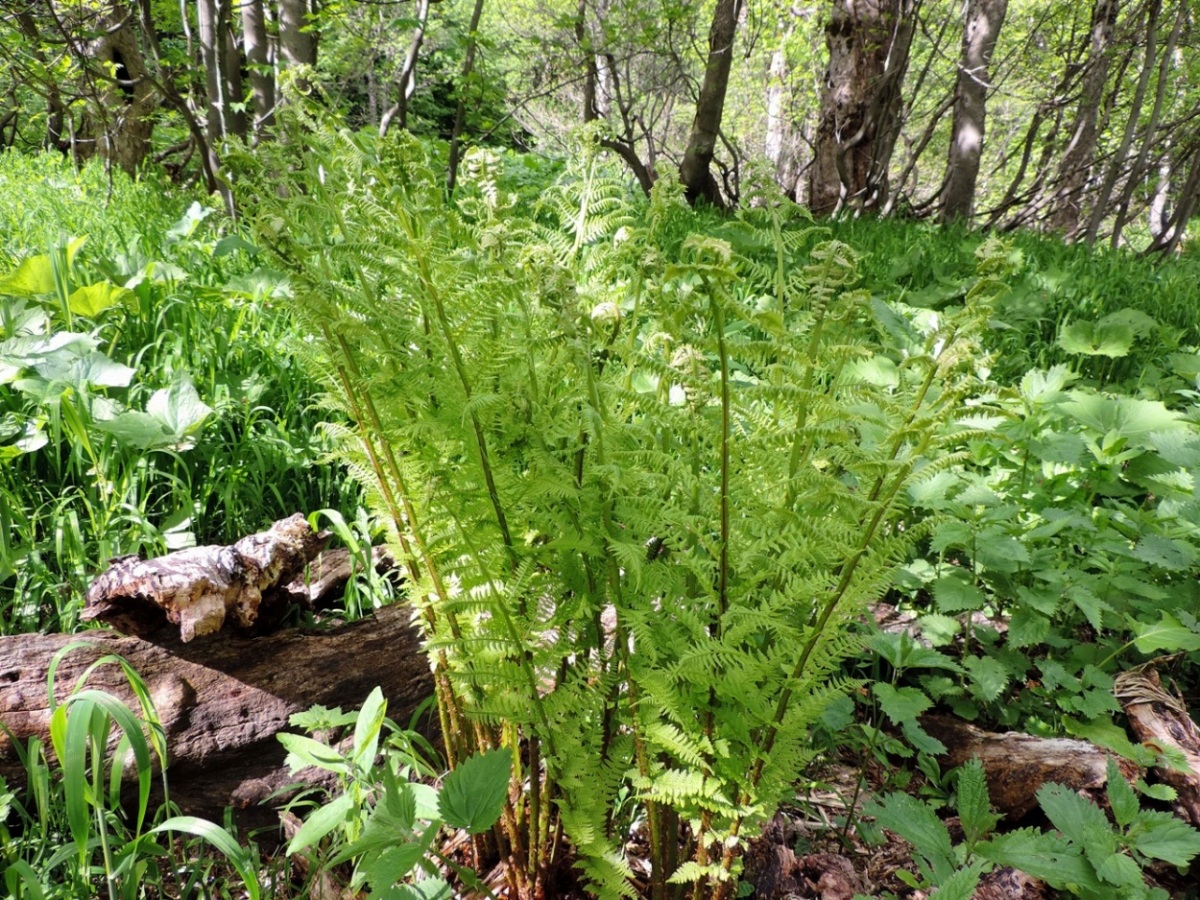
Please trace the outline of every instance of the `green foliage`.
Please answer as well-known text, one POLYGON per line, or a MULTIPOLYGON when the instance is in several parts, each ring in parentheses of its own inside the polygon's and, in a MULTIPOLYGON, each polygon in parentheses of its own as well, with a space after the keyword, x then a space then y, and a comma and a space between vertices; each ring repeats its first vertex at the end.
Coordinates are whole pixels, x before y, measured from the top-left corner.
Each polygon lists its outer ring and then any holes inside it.
POLYGON ((892 794, 868 805, 865 811, 878 825, 903 837, 917 850, 916 873, 896 873, 913 888, 938 888, 931 896, 971 898, 981 875, 995 864, 1019 869, 1055 888, 1088 900, 1117 896, 1135 898, 1165 898, 1165 892, 1147 887, 1141 871, 1154 859, 1184 868, 1200 851, 1200 832, 1169 813, 1140 809, 1138 798, 1113 760, 1108 763, 1107 797, 1115 822, 1115 829, 1099 806, 1060 784, 1047 784, 1038 791, 1038 801, 1056 831, 1050 832, 1027 828, 1001 834, 993 834, 999 818, 990 811, 983 766, 976 758, 957 771, 957 809, 966 839, 957 845, 931 805, 905 794, 892 794))
POLYGON ((102 656, 89 666, 63 702, 56 702, 55 676, 63 657, 88 645, 80 640, 58 651, 48 668, 49 728, 52 756, 37 737, 13 746, 26 771, 27 789, 23 798, 5 790, 0 780, 0 863, 9 897, 108 897, 113 900, 146 896, 148 890, 193 890, 193 879, 211 878, 214 861, 200 845, 184 838, 162 841, 162 836, 190 836, 218 851, 237 878, 221 877, 227 883, 236 883, 253 900, 261 896, 255 854, 218 825, 192 817, 171 817, 169 802, 154 810, 149 806, 151 785, 157 773, 167 798, 165 736, 145 682, 127 662, 116 656, 102 656), (137 701, 136 710, 106 691, 85 687, 92 671, 103 665, 120 665, 137 701), (122 788, 134 781, 137 800, 130 818, 122 809, 122 788), (18 822, 11 832, 8 823, 14 815, 18 822))
POLYGON ((917 316, 855 290, 857 253, 837 241, 821 241, 796 210, 767 195, 763 206, 702 233, 674 183, 664 178, 647 206, 631 199, 588 148, 529 219, 514 212, 491 156, 472 156, 462 199, 452 207, 418 144, 315 129, 278 146, 250 178, 261 241, 288 271, 312 352, 310 362, 356 430, 334 429, 352 471, 363 480, 405 564, 436 668, 442 719, 454 764, 481 748, 527 746, 529 793, 504 821, 513 853, 512 877, 544 878, 557 821, 578 849, 583 874, 601 897, 629 893, 621 852, 634 821, 614 814, 618 795, 631 792, 644 806, 658 893, 672 882, 707 882, 714 897, 731 888, 739 833, 770 814, 814 751, 810 731, 830 700, 850 684, 836 675, 839 661, 859 645, 849 627, 865 604, 881 595, 925 528, 897 528, 910 484, 943 468, 972 435, 981 415, 973 340, 1003 271, 1001 247, 988 245, 965 311, 917 316), (901 348, 883 377, 873 364, 891 347, 901 348), (674 845, 680 822, 687 824, 688 846, 674 845))
POLYGON ((36 161, 0 156, 0 424, 0 632, 74 629, 87 580, 113 556, 139 552, 153 556, 197 542, 228 542, 293 512, 337 505, 351 513, 358 499, 335 467, 318 465, 327 448, 307 403, 314 384, 290 361, 286 317, 275 308, 285 291, 280 276, 255 263, 255 249, 198 202, 186 206, 159 185, 115 177, 111 187, 99 167, 76 171, 49 156, 36 161))
MULTIPOLYGON (((429 748, 416 734, 402 732, 386 718, 386 703, 377 687, 357 713, 342 714, 340 710, 315 709, 292 717, 291 724, 327 734, 325 741, 285 732, 277 735, 288 751, 287 764, 295 771, 311 766, 337 775, 340 787, 328 802, 312 809, 289 843, 287 854, 319 854, 320 870, 333 873, 342 863, 355 863, 348 883, 353 891, 369 885, 371 897, 406 898, 449 898, 450 890, 436 867, 437 861, 458 869, 438 852, 435 840, 443 824, 477 834, 494 826, 509 791, 512 758, 508 751, 496 750, 467 759, 444 779, 439 791, 411 778, 432 773, 429 762, 416 748, 429 748), (336 741, 328 737, 329 729, 352 724, 354 735, 346 751, 335 749, 336 741), (386 732, 382 763, 376 761, 386 732)), ((461 874, 472 886, 481 887, 465 870, 461 874)))

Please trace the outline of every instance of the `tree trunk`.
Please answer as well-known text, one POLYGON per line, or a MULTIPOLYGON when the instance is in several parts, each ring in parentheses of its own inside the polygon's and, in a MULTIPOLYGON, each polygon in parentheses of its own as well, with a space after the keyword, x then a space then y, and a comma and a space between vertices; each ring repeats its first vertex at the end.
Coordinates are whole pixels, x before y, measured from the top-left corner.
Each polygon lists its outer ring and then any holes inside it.
MULTIPOLYGON (((278 0, 279 48, 280 54, 288 67, 315 65, 317 53, 317 35, 311 29, 309 19, 309 7, 308 0, 278 0)), ((308 90, 307 80, 298 79, 297 84, 301 90, 308 90)))
POLYGON ((415 91, 416 83, 416 69, 425 35, 430 0, 417 0, 416 15, 417 23, 414 28, 410 43, 397 80, 399 95, 395 104, 384 113, 380 122, 380 133, 386 135, 393 121, 402 129, 407 128, 407 114, 409 103, 415 91))
POLYGON ((263 0, 242 0, 241 9, 245 58, 249 72, 254 113, 253 134, 260 138, 273 124, 276 100, 274 75, 270 57, 263 0))
POLYGON ((1144 128, 1143 138, 1136 158, 1129 171, 1123 191, 1119 200, 1111 237, 1111 246, 1115 249, 1120 246, 1122 232, 1128 216, 1135 189, 1138 184, 1149 181, 1150 175, 1147 163, 1152 146, 1157 136, 1171 67, 1175 60, 1175 51, 1187 14, 1188 4, 1180 2, 1177 11, 1176 21, 1160 61, 1155 99, 1151 114, 1144 128))
POLYGON ((116 164, 131 174, 137 171, 150 152, 154 121, 151 115, 157 104, 157 96, 144 63, 137 31, 124 4, 114 4, 99 21, 103 33, 91 42, 91 60, 116 73, 114 79, 110 76, 103 79, 105 85, 100 94, 92 125, 98 155, 116 164))
POLYGON ((894 145, 901 108, 900 88, 907 66, 916 16, 913 0, 834 0, 831 19, 825 30, 830 63, 825 74, 813 165, 809 171, 809 203, 813 214, 832 214, 848 203, 867 210, 878 208, 887 192, 886 173, 894 145))
POLYGON ((711 172, 711 166, 720 129, 733 57, 733 46, 743 0, 718 0, 709 34, 709 50, 704 77, 688 142, 680 167, 680 178, 689 201, 693 203, 702 198, 715 206, 722 207, 726 205, 718 185, 711 172))
POLYGON ((957 85, 942 213, 943 221, 970 219, 973 213, 976 188, 985 131, 986 101, 989 88, 989 66, 1007 11, 1007 0, 968 0, 961 58, 957 79, 957 85))
MULTIPOLYGON (((373 618, 335 629, 312 632, 296 629, 258 638, 227 638, 184 644, 173 638, 159 644, 102 630, 76 635, 23 635, 0 638, 0 716, 11 736, 0 730, 0 775, 11 785, 23 785, 26 774, 14 752, 13 739, 25 746, 35 736, 48 746, 47 668, 53 657, 70 644, 85 641, 88 646, 68 652, 58 668, 55 681, 58 700, 62 703, 86 668, 102 656, 118 654, 130 663, 146 682, 167 735, 170 798, 186 813, 219 819, 226 805, 245 811, 238 817, 242 826, 273 824, 274 814, 261 805, 277 790, 316 773, 292 776, 283 765, 285 753, 275 734, 289 728, 288 717, 314 705, 358 707, 376 685, 382 688, 392 720, 405 725, 432 692, 431 670, 407 606, 396 605, 379 610, 373 618)), ((88 677, 87 686, 110 692, 138 709, 122 669, 112 664, 100 666, 88 677)), ((436 726, 427 726, 426 734, 436 736, 436 726)))
POLYGON ((465 128, 466 105, 471 76, 473 72, 477 48, 477 33, 482 13, 484 0, 476 0, 468 28, 466 49, 459 84, 457 89, 458 97, 450 142, 447 184, 448 190, 452 195, 456 185, 457 175, 462 153, 462 139, 465 128))
POLYGON ((197 15, 200 62, 204 71, 206 95, 205 114, 206 134, 210 144, 217 145, 226 135, 224 109, 226 101, 218 50, 219 43, 218 0, 197 0, 197 15))
POLYGON ((1096 0, 1092 18, 1090 52, 1084 73, 1075 127, 1062 160, 1059 183, 1054 198, 1049 223, 1050 227, 1071 236, 1078 228, 1081 217, 1082 194, 1091 176, 1098 135, 1097 120, 1109 68, 1113 33, 1119 10, 1120 0, 1096 0))
POLYGON ((1109 163, 1101 186, 1093 204, 1084 239, 1089 245, 1094 244, 1114 189, 1124 169, 1139 123, 1150 78, 1154 70, 1158 47, 1158 25, 1162 4, 1161 0, 1150 0, 1147 16, 1144 59, 1120 144, 1109 163))

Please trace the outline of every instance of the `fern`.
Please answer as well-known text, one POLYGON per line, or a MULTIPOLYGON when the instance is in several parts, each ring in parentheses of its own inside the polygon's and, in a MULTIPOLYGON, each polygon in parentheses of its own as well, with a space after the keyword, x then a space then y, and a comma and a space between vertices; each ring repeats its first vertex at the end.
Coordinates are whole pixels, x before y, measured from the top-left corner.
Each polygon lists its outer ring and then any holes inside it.
POLYGON ((910 485, 931 475, 974 432, 962 409, 976 393, 974 334, 996 289, 991 254, 968 309, 935 320, 910 318, 854 289, 858 256, 774 197, 736 220, 701 230, 672 178, 662 177, 648 202, 633 197, 586 140, 563 180, 526 214, 505 196, 494 157, 470 156, 459 198, 449 205, 421 147, 403 135, 386 141, 319 127, 273 150, 263 170, 242 180, 256 195, 260 237, 290 274, 311 364, 354 427, 335 429, 340 450, 367 488, 408 572, 437 676, 438 701, 452 761, 491 746, 509 746, 522 765, 494 847, 506 854, 513 896, 541 897, 556 859, 553 838, 561 830, 576 848, 581 873, 599 897, 633 895, 623 849, 643 821, 652 856, 651 896, 729 896, 737 877, 739 838, 771 814, 813 754, 811 729, 832 698, 855 685, 837 677, 840 661, 860 648, 853 625, 926 529, 903 519, 910 485))

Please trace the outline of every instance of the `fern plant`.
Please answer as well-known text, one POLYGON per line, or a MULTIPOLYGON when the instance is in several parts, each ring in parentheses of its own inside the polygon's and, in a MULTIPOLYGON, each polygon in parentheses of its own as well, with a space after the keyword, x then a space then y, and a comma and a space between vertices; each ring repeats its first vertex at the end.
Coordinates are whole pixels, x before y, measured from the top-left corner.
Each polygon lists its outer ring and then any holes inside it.
POLYGON ((852 624, 865 604, 879 596, 925 526, 903 516, 907 485, 953 462, 977 415, 974 334, 997 283, 985 272, 962 313, 912 320, 853 287, 858 256, 848 246, 825 240, 774 195, 741 218, 700 230, 676 183, 664 177, 648 203, 633 199, 587 140, 563 178, 530 213, 518 212, 503 191, 497 158, 473 155, 457 200, 449 204, 422 147, 404 136, 385 141, 309 123, 243 179, 264 242, 290 274, 310 362, 356 428, 338 431, 342 452, 387 521, 428 640, 450 765, 480 750, 508 747, 514 761, 511 799, 491 840, 475 842, 478 854, 500 853, 515 897, 541 898, 571 859, 596 896, 730 897, 736 884, 741 837, 773 812, 813 753, 809 729, 831 698, 851 686, 837 674, 840 660, 859 646, 852 624), (630 839, 649 846, 650 883, 639 883, 623 853, 630 839), (893 360, 879 352, 881 327, 907 340, 893 360))

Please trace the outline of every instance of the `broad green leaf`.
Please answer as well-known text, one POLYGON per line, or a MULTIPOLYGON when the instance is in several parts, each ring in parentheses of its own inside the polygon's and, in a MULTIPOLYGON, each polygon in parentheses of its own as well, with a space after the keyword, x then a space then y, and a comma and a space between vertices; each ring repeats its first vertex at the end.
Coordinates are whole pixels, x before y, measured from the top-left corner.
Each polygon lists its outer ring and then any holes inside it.
POLYGON ((932 700, 917 688, 908 686, 897 689, 886 683, 880 682, 872 685, 872 690, 879 702, 882 709, 892 722, 899 725, 906 721, 914 720, 933 705, 932 700))
POLYGON ((386 713, 387 703, 380 688, 375 687, 363 704, 356 721, 353 744, 354 748, 354 760, 357 765, 368 768, 374 764, 380 733, 386 713))
POLYGON ((1024 399, 1032 405, 1044 405, 1058 402, 1066 399, 1066 389, 1078 378, 1068 366, 1060 364, 1044 371, 1035 369, 1027 372, 1021 379, 1019 389, 1024 399))
POLYGON ((1160 612, 1159 622, 1152 624, 1143 623, 1131 617, 1126 618, 1135 637, 1133 643, 1138 651, 1147 655, 1163 650, 1171 652, 1200 650, 1200 634, 1184 626, 1177 617, 1167 612, 1160 612))
POLYGON ((463 762, 446 777, 438 797, 438 808, 445 821, 453 827, 462 828, 474 835, 491 827, 499 817, 508 793, 512 762, 510 752, 501 748, 472 756, 463 762))
POLYGON ((116 362, 100 351, 93 350, 84 355, 72 358, 64 354, 48 358, 34 366, 35 371, 48 381, 68 384, 82 391, 88 386, 105 387, 128 387, 136 373, 135 369, 116 362))
POLYGON ((284 762, 293 773, 303 768, 312 766, 338 774, 348 776, 352 774, 350 766, 336 750, 321 742, 306 736, 283 732, 279 732, 276 737, 289 753, 284 762))
POLYGON ((286 851, 288 855, 292 855, 314 845, 336 828, 346 822, 353 813, 354 801, 353 795, 346 793, 311 813, 289 843, 286 851))
POLYGON ((1055 783, 1049 783, 1041 787, 1037 792, 1037 798, 1041 807, 1056 828, 1080 847, 1086 848, 1091 831, 1111 831, 1108 821, 1101 809, 1065 786, 1055 783))
POLYGON ((395 885, 397 881, 408 876, 424 854, 424 848, 419 844, 411 844, 395 843, 394 845, 369 855, 361 865, 361 873, 365 881, 371 885, 374 890, 382 890, 395 885))
POLYGON ((966 573, 960 574, 955 571, 939 578, 933 587, 934 600, 939 610, 946 614, 980 610, 986 603, 986 598, 982 591, 969 580, 970 576, 966 573))
POLYGON ((1104 326, 1121 325, 1129 327, 1136 336, 1149 336, 1158 330, 1160 326, 1157 320, 1140 310, 1129 307, 1125 307, 1100 319, 1098 325, 1104 326))
POLYGON ((1144 888, 1144 880, 1140 869, 1135 861, 1123 853, 1115 853, 1102 860, 1096 865, 1097 873, 1107 884, 1120 888, 1131 889, 1144 888))
POLYGON ((101 431, 113 435, 122 444, 142 449, 149 449, 164 446, 171 442, 172 437, 160 420, 146 413, 134 410, 127 410, 111 418, 95 422, 94 427, 101 431))
POLYGON ((1162 860, 1179 867, 1187 866, 1200 852, 1200 831, 1170 813, 1158 811, 1147 811, 1140 813, 1129 830, 1128 837, 1133 848, 1145 856, 1162 860))
POLYGON ((1134 820, 1140 809, 1140 804, 1136 794, 1123 775, 1115 760, 1110 758, 1107 763, 1107 777, 1106 792, 1110 807, 1118 827, 1124 829, 1134 820))
POLYGON ((999 835, 976 846, 976 854, 999 865, 1013 867, 1045 882, 1055 889, 1065 889, 1072 885, 1099 891, 1102 886, 1092 867, 1083 857, 1079 849, 1057 834, 1026 828, 999 835))
POLYGON ((970 678, 972 685, 972 693, 981 701, 992 702, 1002 694, 1009 682, 1008 670, 1001 662, 990 656, 970 657, 964 660, 963 666, 970 678))
POLYGON ((67 300, 72 313, 90 318, 94 318, 102 312, 125 302, 127 298, 133 298, 133 293, 127 289, 108 282, 98 282, 98 283, 76 289, 67 300))
POLYGON ((984 863, 974 863, 955 872, 941 883, 929 896, 938 900, 973 900, 982 872, 984 863))
POLYGON ((1058 344, 1069 353, 1091 356, 1103 356, 1113 358, 1119 358, 1127 356, 1131 349, 1135 336, 1134 330, 1128 325, 1118 322, 1095 322, 1078 321, 1066 325, 1061 331, 1058 338, 1058 344))
POLYGON ((14 272, 0 278, 0 294, 8 294, 20 296, 31 296, 49 294, 55 292, 55 283, 51 258, 46 253, 26 258, 14 272))
POLYGON ((1063 405, 1063 409, 1076 420, 1101 436, 1113 434, 1139 445, 1147 444, 1151 435, 1161 431, 1175 430, 1183 426, 1180 414, 1170 410, 1160 401, 1145 400, 1126 396, 1110 397, 1099 394, 1074 391, 1071 400, 1063 405))
POLYGON ((192 383, 187 380, 182 380, 165 389, 158 390, 151 397, 147 404, 147 412, 162 422, 170 434, 178 439, 193 434, 214 411, 201 401, 192 383))
POLYGON ((903 793, 888 794, 882 801, 869 803, 864 811, 867 815, 874 816, 878 825, 891 831, 905 839, 928 861, 937 881, 946 880, 957 867, 957 862, 948 830, 932 809, 925 803, 903 793))
POLYGON ((1180 572, 1195 568, 1196 555, 1192 548, 1185 544, 1157 534, 1149 533, 1142 536, 1134 548, 1133 555, 1136 559, 1169 571, 1180 572))

